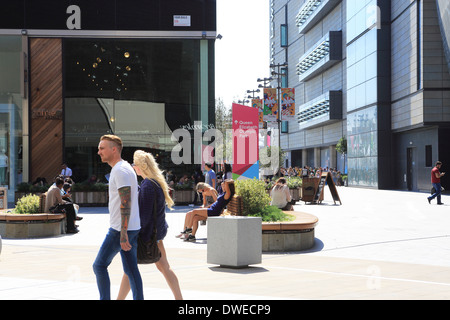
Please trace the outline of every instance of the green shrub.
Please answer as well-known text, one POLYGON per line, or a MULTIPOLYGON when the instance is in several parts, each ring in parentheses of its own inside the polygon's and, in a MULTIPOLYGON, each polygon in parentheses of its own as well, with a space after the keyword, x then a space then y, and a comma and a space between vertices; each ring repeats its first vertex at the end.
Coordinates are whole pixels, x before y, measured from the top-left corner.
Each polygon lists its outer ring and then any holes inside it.
POLYGON ((39 213, 39 204, 40 200, 39 196, 30 194, 27 195, 22 197, 18 200, 14 212, 22 214, 26 213, 31 214, 39 213))
POLYGON ((108 189, 108 185, 105 184, 100 182, 92 184, 86 181, 84 182, 76 183, 72 184, 71 190, 72 192, 76 192, 105 191, 108 189))
POLYGON ((35 193, 44 193, 48 190, 50 186, 48 185, 35 185, 37 186, 32 185, 30 188, 30 192, 35 193))
POLYGON ((261 217, 263 222, 284 221, 289 221, 294 219, 294 216, 286 214, 280 209, 275 206, 270 206, 271 199, 266 190, 266 184, 264 180, 251 179, 253 180, 248 179, 242 180, 235 181, 236 190, 236 194, 242 197, 243 203, 243 215, 261 217))
POLYGON ((190 181, 186 182, 182 184, 177 183, 175 185, 174 183, 173 189, 176 190, 193 190, 194 188, 193 183, 190 181))
POLYGON ((287 185, 289 189, 294 189, 303 187, 302 186, 302 178, 300 177, 286 177, 287 185))
POLYGON ((264 208, 263 207, 262 211, 257 214, 253 214, 249 216, 257 216, 261 217, 263 222, 287 221, 291 221, 295 219, 296 218, 292 215, 285 214, 283 211, 275 206, 268 206, 264 208))
POLYGON ((49 185, 32 185, 31 183, 23 182, 17 185, 17 190, 18 192, 22 192, 29 193, 27 192, 34 193, 43 193, 47 191, 49 187, 49 185))
POLYGON ((244 215, 249 215, 260 214, 265 207, 269 206, 271 200, 269 195, 266 191, 266 186, 264 181, 255 179, 247 179, 235 181, 236 194, 243 198, 243 207, 244 215))
POLYGON ((29 192, 31 191, 31 187, 32 185, 26 182, 23 182, 17 185, 17 191, 20 192, 29 192))

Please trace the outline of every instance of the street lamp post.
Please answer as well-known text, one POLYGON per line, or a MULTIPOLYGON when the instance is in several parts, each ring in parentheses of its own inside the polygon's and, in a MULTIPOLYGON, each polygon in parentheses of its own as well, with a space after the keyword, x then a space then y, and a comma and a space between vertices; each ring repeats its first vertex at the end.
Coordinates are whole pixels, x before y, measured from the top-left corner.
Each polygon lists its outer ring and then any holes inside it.
POLYGON ((259 93, 261 91, 258 89, 256 90, 247 90, 247 94, 249 94, 247 98, 250 99, 259 99, 259 96, 255 97, 255 93, 259 93), (249 95, 252 94, 252 96, 249 95))
POLYGON ((242 100, 238 100, 238 103, 244 105, 245 105, 245 104, 250 102, 250 100, 245 100, 245 98, 242 100))
POLYGON ((269 81, 275 80, 271 77, 267 78, 259 78, 258 77, 257 82, 261 82, 265 83, 263 85, 261 84, 258 85, 258 88, 268 88, 271 86, 267 85, 271 82, 269 81))
POLYGON ((278 146, 280 151, 281 149, 281 124, 282 120, 281 109, 281 77, 286 75, 280 72, 280 68, 288 66, 287 62, 285 62, 281 64, 271 64, 270 67, 272 69, 277 68, 277 72, 274 71, 270 74, 278 76, 277 77, 277 88, 278 108, 278 116, 277 120, 278 126, 278 146))

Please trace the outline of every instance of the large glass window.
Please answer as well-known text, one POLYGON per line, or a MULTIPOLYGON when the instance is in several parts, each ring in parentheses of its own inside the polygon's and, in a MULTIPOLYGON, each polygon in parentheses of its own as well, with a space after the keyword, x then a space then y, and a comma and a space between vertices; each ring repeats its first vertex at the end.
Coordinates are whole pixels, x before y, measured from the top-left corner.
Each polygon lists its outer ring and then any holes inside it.
POLYGON ((0 36, 0 186, 9 188, 8 201, 13 203, 15 187, 18 183, 22 182, 22 171, 23 167, 22 158, 22 108, 21 81, 20 77, 21 73, 22 43, 21 37, 9 36, 0 36))
POLYGON ((282 24, 280 27, 280 41, 281 47, 287 47, 288 45, 288 26, 286 24, 282 24))
MULTIPOLYGON (((202 58, 201 40, 180 40, 156 39, 138 40, 100 39, 90 40, 68 39, 64 41, 65 77, 65 156, 71 163, 75 180, 82 181, 94 175, 101 180, 110 169, 107 165, 101 164, 97 152, 100 135, 112 133, 120 136, 124 143, 123 158, 131 162, 135 149, 141 149, 151 152, 164 169, 178 170, 182 173, 190 173, 193 168, 188 165, 175 167, 170 158, 172 149, 176 143, 171 141, 172 131, 181 128, 192 128, 195 121, 201 121, 202 95, 209 94, 202 91, 202 71, 205 56, 202 58)), ((209 58, 213 52, 209 52, 206 58, 210 73, 213 68, 213 60, 209 58)), ((214 95, 210 92, 208 100, 213 100, 214 95)), ((209 103, 208 109, 214 108, 214 104, 209 103)), ((210 81, 209 90, 215 86, 210 81)), ((209 74, 209 79, 215 78, 209 74)))
POLYGON ((378 166, 377 162, 378 150, 377 127, 377 105, 369 108, 347 114, 348 151, 348 161, 349 183, 352 185, 359 185, 376 187, 378 184, 378 166))
POLYGON ((348 63, 347 70, 347 79, 348 101, 347 110, 348 112, 377 102, 377 83, 376 79, 377 75, 377 54, 376 49, 377 37, 377 29, 372 29, 357 40, 347 46, 347 59, 348 63))

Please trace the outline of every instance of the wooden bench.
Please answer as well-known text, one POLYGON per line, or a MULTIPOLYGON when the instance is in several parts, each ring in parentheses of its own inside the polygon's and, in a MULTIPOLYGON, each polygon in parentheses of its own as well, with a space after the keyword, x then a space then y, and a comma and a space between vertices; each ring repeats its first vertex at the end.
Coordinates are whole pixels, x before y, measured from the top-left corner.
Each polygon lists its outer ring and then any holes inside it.
MULTIPOLYGON (((243 202, 242 197, 235 194, 228 204, 227 203, 226 209, 224 209, 221 215, 222 216, 232 215, 233 216, 242 216, 243 214, 243 202)), ((207 222, 207 220, 203 220, 199 223, 204 226, 207 222)))
POLYGON ((66 232, 67 223, 66 218, 66 214, 64 213, 47 213, 45 212, 46 200, 46 193, 42 193, 39 197, 40 197, 39 206, 39 212, 44 213, 42 214, 57 215, 63 215, 63 220, 61 226, 61 234, 65 234, 66 232))
POLYGON ((243 201, 242 196, 239 196, 235 194, 227 205, 227 212, 231 215, 239 216, 243 215, 243 201))

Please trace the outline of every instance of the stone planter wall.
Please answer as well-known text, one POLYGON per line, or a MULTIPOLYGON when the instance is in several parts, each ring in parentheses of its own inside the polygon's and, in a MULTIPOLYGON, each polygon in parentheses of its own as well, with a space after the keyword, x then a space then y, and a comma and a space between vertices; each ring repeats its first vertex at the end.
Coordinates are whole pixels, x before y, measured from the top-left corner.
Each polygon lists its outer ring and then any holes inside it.
POLYGON ((58 236, 65 233, 65 214, 35 214, 29 215, 25 214, 21 215, 15 214, 0 214, 0 234, 3 239, 20 239, 37 238, 58 236))
POLYGON ((295 216, 295 220, 287 222, 262 222, 262 252, 284 252, 301 251, 309 249, 313 247, 315 243, 315 228, 318 223, 318 218, 313 215, 301 212, 289 211, 287 213, 295 216))

